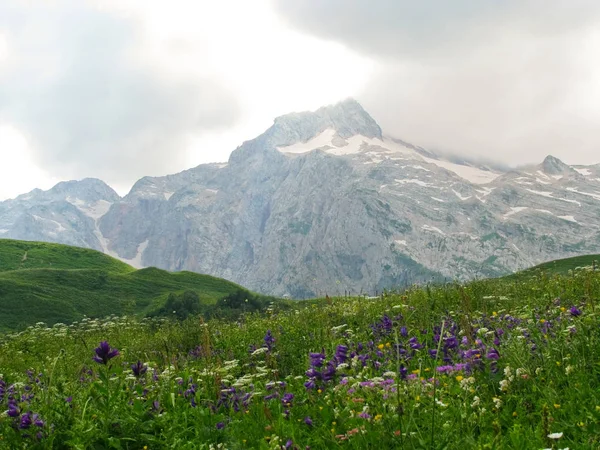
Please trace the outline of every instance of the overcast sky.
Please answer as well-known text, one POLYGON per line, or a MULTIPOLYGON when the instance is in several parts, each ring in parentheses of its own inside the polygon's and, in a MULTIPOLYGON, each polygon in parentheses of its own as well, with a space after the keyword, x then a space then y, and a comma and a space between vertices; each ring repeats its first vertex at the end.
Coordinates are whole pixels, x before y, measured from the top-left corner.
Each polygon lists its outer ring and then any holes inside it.
POLYGON ((600 1, 587 0, 303 0, 142 1, 138 0, 1 0, 0 5, 0 200, 37 188, 48 188, 61 179, 102 178, 123 195, 140 176, 173 173, 205 162, 226 161, 231 151, 245 140, 253 138, 270 126, 274 117, 293 111, 312 109, 352 96, 359 100, 388 134, 436 150, 515 165, 540 161, 550 153, 572 164, 600 163, 600 1))

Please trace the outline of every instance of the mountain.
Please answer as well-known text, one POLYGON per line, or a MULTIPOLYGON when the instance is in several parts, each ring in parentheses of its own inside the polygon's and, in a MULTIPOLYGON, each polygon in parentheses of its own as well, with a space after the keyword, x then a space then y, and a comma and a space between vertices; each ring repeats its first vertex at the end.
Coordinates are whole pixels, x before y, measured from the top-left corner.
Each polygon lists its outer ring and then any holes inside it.
POLYGON ((47 191, 36 190, 11 200, 0 202, 0 237, 17 239, 55 242, 100 250, 104 249, 104 239, 99 230, 97 224, 98 219, 104 215, 114 203, 121 199, 116 192, 102 181, 94 179, 85 179, 81 181, 61 182, 51 189, 47 191))
POLYGON ((58 322, 67 323, 80 320, 85 316, 102 318, 112 315, 136 314, 141 315, 157 311, 164 306, 169 294, 181 295, 186 291, 193 291, 198 295, 201 307, 205 310, 227 295, 243 290, 240 286, 225 280, 189 272, 170 273, 153 267, 137 270, 120 261, 96 251, 57 244, 0 239, 0 331, 15 330, 40 321, 51 325, 58 322))
POLYGON ((371 292, 415 282, 448 278, 461 280, 502 275, 549 260, 600 252, 600 166, 569 166, 551 155, 538 165, 506 170, 481 165, 457 158, 447 159, 420 147, 386 135, 360 104, 351 99, 311 112, 294 113, 277 118, 267 131, 237 148, 225 164, 206 164, 171 176, 141 178, 123 199, 97 180, 86 180, 46 192, 37 191, 0 204, 0 236, 70 243, 101 250, 137 267, 154 266, 169 270, 188 270, 226 278, 260 292, 298 298, 328 294, 371 292))

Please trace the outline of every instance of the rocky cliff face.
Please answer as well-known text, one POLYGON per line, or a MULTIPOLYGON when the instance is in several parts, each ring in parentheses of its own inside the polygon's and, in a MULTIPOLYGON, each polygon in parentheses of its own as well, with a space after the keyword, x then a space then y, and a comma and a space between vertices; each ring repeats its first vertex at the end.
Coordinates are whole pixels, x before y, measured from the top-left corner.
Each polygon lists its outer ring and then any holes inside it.
POLYGON ((323 293, 368 292, 440 277, 463 279, 499 275, 552 259, 600 251, 600 166, 569 166, 551 155, 540 165, 506 172, 445 160, 421 148, 387 136, 357 102, 350 100, 314 111, 281 116, 267 132, 235 149, 227 164, 208 164, 171 176, 140 179, 125 198, 119 198, 109 187, 96 180, 62 183, 47 192, 37 191, 0 204, 0 237, 43 240, 97 248, 140 267, 152 265, 170 270, 190 270, 223 277, 264 293, 305 297, 323 293))

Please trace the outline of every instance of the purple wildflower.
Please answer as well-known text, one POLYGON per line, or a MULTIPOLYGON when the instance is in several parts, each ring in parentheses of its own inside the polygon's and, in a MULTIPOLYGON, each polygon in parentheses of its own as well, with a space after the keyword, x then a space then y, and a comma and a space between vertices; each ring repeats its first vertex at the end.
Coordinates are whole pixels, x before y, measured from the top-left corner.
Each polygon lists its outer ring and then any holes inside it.
POLYGON ((348 347, 344 345, 338 345, 336 349, 335 358, 338 363, 343 363, 347 360, 348 356, 347 355, 348 351, 348 347))
POLYGON ((308 416, 307 415, 304 419, 304 423, 309 426, 313 426, 313 422, 311 418, 308 416))
POLYGON ((141 376, 145 375, 147 371, 147 367, 138 360, 136 364, 131 365, 131 369, 136 378, 140 378, 141 376))
POLYGON ((20 411, 16 405, 17 404, 11 403, 9 403, 8 408, 7 415, 10 417, 16 418, 17 417, 20 415, 20 411))
POLYGON ((285 406, 291 406, 291 404, 294 398, 294 394, 290 393, 285 393, 287 394, 284 394, 281 400, 282 404, 285 406))
POLYGON ((275 342, 275 340, 271 332, 271 330, 267 330, 267 332, 264 338, 264 341, 265 345, 269 352, 271 351, 275 342))
POLYGON ((161 410, 160 403, 158 400, 156 400, 152 402, 152 412, 156 413, 160 413, 161 410))
POLYGON ((317 353, 311 352, 309 355, 311 360, 310 365, 313 367, 321 367, 323 364, 326 357, 324 353, 317 353))
POLYGON ((113 348, 109 345, 107 341, 102 341, 99 345, 95 350, 96 356, 93 357, 93 360, 100 364, 104 364, 104 365, 108 364, 109 360, 119 355, 121 353, 117 349, 113 348))
POLYGON ((219 430, 221 430, 225 428, 225 424, 224 422, 220 422, 216 424, 216 428, 219 430))
POLYGON ((27 413, 23 414, 20 420, 19 427, 21 429, 27 429, 33 424, 31 411, 27 413))
POLYGON ((333 363, 333 362, 330 361, 327 366, 322 372, 321 376, 322 376, 323 381, 331 381, 334 377, 336 373, 336 369, 333 363))
POLYGON ((422 349, 424 346, 418 342, 418 340, 415 336, 408 340, 410 347, 414 350, 422 349))
POLYGON ((501 357, 500 356, 498 352, 495 348, 491 348, 487 354, 486 353, 486 358, 492 360, 497 360, 501 357))
POLYGON ((579 316, 582 314, 580 308, 579 310, 576 306, 572 306, 569 310, 570 314, 575 317, 579 316))
POLYGON ((44 423, 42 419, 40 418, 38 414, 34 414, 32 419, 35 426, 40 427, 44 427, 44 423))

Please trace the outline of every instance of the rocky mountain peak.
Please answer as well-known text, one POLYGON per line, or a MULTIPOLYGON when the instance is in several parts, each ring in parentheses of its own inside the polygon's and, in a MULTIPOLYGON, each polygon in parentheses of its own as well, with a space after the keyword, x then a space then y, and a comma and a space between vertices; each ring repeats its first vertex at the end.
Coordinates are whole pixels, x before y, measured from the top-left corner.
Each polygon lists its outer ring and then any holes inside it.
POLYGON ((322 107, 315 111, 296 112, 284 115, 276 118, 273 125, 264 133, 256 139, 246 142, 232 153, 229 162, 234 164, 240 162, 247 163, 249 158, 258 157, 262 160, 266 159, 277 159, 282 157, 276 148, 307 142, 328 129, 333 129, 339 138, 344 139, 359 135, 369 138, 376 138, 383 139, 382 130, 376 122, 355 99, 350 98, 331 105, 322 107))
POLYGON ((540 169, 545 173, 549 175, 562 175, 566 174, 575 173, 574 169, 573 169, 559 159, 551 155, 548 155, 541 164, 540 169))
POLYGON ((86 178, 86 179, 75 181, 76 180, 60 182, 47 192, 48 195, 65 199, 69 197, 76 198, 88 202, 95 202, 99 200, 103 200, 111 202, 117 202, 121 197, 109 186, 101 180, 93 178, 86 178))
POLYGON ((276 118, 273 127, 268 131, 275 140, 274 145, 283 146, 307 141, 327 129, 334 129, 340 137, 345 139, 356 135, 360 135, 370 138, 382 138, 382 130, 375 121, 355 99, 347 99, 332 105, 323 107, 313 112, 292 113, 276 118))

